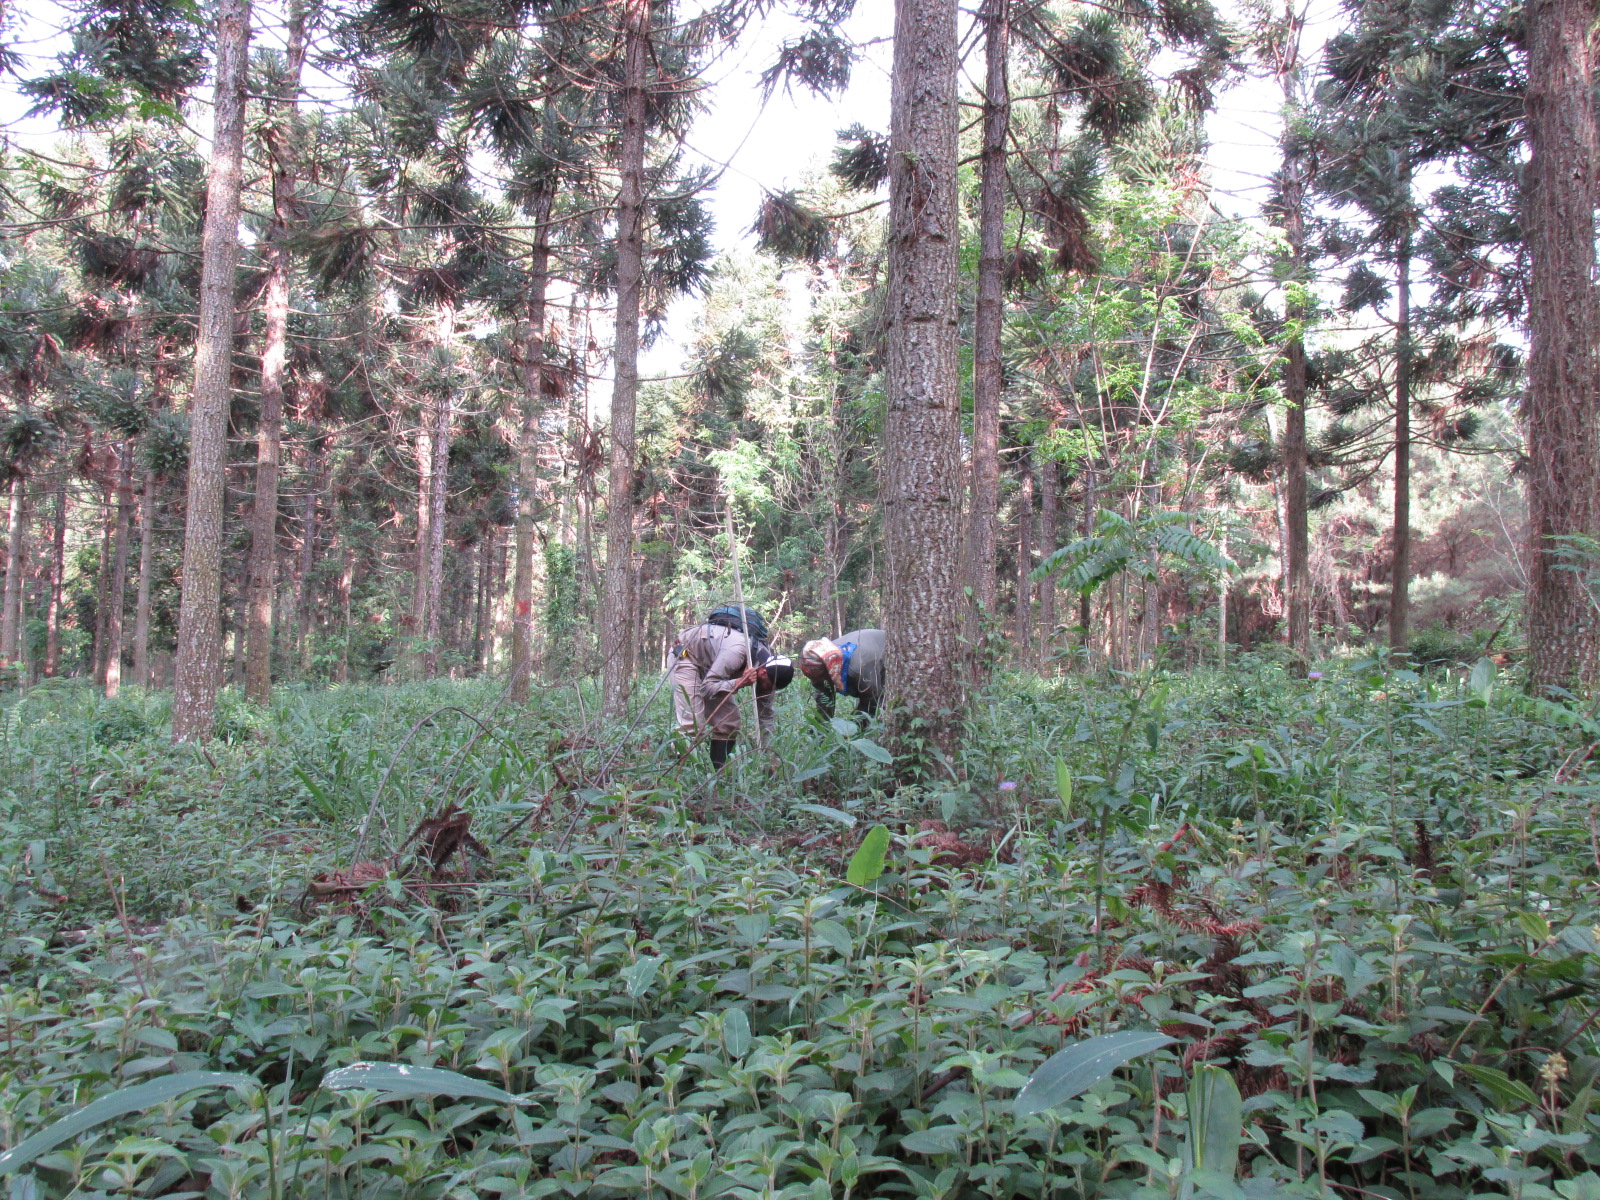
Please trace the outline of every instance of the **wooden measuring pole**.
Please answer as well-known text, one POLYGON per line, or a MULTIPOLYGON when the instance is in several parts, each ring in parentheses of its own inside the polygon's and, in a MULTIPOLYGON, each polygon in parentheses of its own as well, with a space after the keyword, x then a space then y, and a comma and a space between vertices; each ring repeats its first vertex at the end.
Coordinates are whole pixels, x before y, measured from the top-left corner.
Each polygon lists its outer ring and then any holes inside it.
MULTIPOLYGON (((740 611, 740 618, 747 645, 747 668, 754 667, 753 654, 754 644, 749 632, 747 613, 740 569, 738 543, 735 536, 731 497, 725 494, 725 511, 726 527, 733 570, 735 589, 735 599, 740 611)), ((755 744, 758 749, 764 749, 757 692, 757 685, 752 685, 750 692, 755 744)))

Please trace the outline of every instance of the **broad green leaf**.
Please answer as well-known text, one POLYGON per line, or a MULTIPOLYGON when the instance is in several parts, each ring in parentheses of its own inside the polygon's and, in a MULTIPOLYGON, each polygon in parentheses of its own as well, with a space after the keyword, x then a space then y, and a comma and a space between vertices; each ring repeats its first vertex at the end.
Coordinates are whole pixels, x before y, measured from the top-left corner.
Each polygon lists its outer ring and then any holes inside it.
POLYGON ((954 1125, 944 1125, 910 1133, 901 1139, 901 1148, 914 1153, 932 1155, 959 1152, 969 1136, 966 1130, 954 1125))
POLYGON ((1564 1200, 1600 1200, 1600 1177, 1592 1171, 1586 1171, 1568 1180, 1557 1181, 1554 1185, 1556 1190, 1564 1200))
POLYGON ((1070 822, 1072 818, 1073 785, 1071 773, 1064 761, 1058 758, 1055 762, 1055 772, 1058 794, 1065 818, 1070 822))
POLYGON ((481 1099, 499 1103, 524 1104, 528 1101, 493 1085, 447 1069, 382 1062, 359 1062, 327 1072, 322 1085, 332 1090, 370 1089, 394 1097, 445 1095, 481 1099))
POLYGON ((856 738, 851 743, 852 747, 866 757, 883 764, 891 764, 894 756, 887 750, 871 740, 864 738, 856 738))
POLYGON ((1401 1116, 1398 1098, 1390 1094, 1372 1089, 1359 1088, 1358 1093, 1379 1112, 1397 1119, 1401 1116))
POLYGON ((1487 1097, 1502 1105, 1520 1107, 1534 1106, 1537 1102, 1534 1092, 1524 1084, 1511 1078, 1500 1070, 1479 1064, 1456 1063, 1454 1067, 1473 1078, 1487 1097))
POLYGON ((864 888, 876 881, 884 872, 886 855, 890 840, 887 828, 882 825, 876 825, 868 832, 852 858, 847 869, 846 878, 851 885, 864 888))
POLYGON ((1460 1122, 1456 1110, 1444 1107, 1430 1107, 1422 1110, 1411 1117, 1409 1124, 1413 1139, 1420 1138, 1429 1138, 1460 1122))
POLYGON ((643 995, 655 981, 659 970, 660 958, 652 955, 645 955, 619 972, 626 983, 628 997, 637 998, 643 995))
POLYGON ((838 717, 834 717, 829 719, 832 727, 843 738, 854 738, 859 732, 858 725, 846 719, 838 717))
POLYGON ((1125 1031, 1104 1035, 1079 1042, 1060 1051, 1042 1064, 1015 1098, 1014 1107, 1018 1116, 1029 1116, 1057 1106, 1080 1094, 1132 1059, 1174 1043, 1173 1038, 1160 1034, 1142 1031, 1125 1031))
POLYGON ((1562 1133, 1569 1134, 1580 1132, 1587 1128, 1586 1120, 1595 1100, 1594 1080, 1590 1081, 1577 1094, 1562 1114, 1562 1133))
POLYGON ((794 806, 795 810, 807 812, 837 822, 847 828, 854 827, 857 823, 857 817, 837 809, 818 804, 805 803, 794 806))
POLYGON ((0 1156, 0 1176, 5 1176, 45 1155, 58 1146, 115 1117, 156 1107, 190 1092, 225 1087, 236 1088, 261 1087, 259 1081, 249 1074, 202 1071, 191 1071, 161 1077, 138 1085, 122 1088, 93 1102, 25 1139, 0 1156))
POLYGON ((1215 1171, 1230 1178, 1237 1172, 1244 1123, 1241 1094, 1230 1072, 1215 1065, 1206 1064, 1195 1067, 1188 1091, 1189 1119, 1189 1153, 1193 1167, 1215 1171))
POLYGON ((823 919, 815 922, 812 927, 814 937, 843 957, 849 957, 852 949, 852 940, 848 931, 840 922, 829 919, 823 919))
POLYGON ((731 1008, 725 1013, 723 1025, 724 1048, 733 1059, 742 1059, 749 1050, 752 1039, 751 1030, 748 1016, 743 1009, 731 1008))
POLYGON ((1551 930, 1548 921, 1543 917, 1533 913, 1524 912, 1517 914, 1516 920, 1519 927, 1531 940, 1543 942, 1549 939, 1551 930))
POLYGON ((1479 659, 1473 668, 1468 680, 1468 687, 1477 699, 1486 705, 1490 704, 1495 685, 1496 668, 1492 660, 1487 657, 1479 659))

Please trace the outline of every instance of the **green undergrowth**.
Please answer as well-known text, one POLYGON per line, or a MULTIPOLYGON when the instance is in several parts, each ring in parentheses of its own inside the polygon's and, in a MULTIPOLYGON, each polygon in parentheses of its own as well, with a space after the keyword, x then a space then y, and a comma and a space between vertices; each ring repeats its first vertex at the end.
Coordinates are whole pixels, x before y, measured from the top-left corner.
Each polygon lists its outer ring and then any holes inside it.
POLYGON ((9 1147, 98 1098, 182 1071, 240 1072, 256 1082, 190 1092, 119 1116, 0 1174, 11 1195, 876 1197, 1309 1196, 1600 1198, 1595 1090, 1600 992, 1593 720, 1497 687, 1490 670, 1419 675, 1366 663, 1329 664, 1317 680, 1250 660, 1223 675, 1000 679, 974 713, 966 751, 931 784, 904 786, 870 722, 818 720, 799 691, 785 696, 777 746, 742 757, 714 788, 698 753, 670 734, 661 705, 606 729, 570 685, 513 710, 487 683, 281 692, 269 711, 226 700, 220 738, 204 750, 168 746, 162 696, 104 699, 62 684, 11 701, 1 724, 0 1144, 9 1147), (1133 1029, 1172 1039, 1043 1112, 1014 1102, 1021 1085, 1062 1047, 1133 1029), (508 1093, 409 1095, 322 1085, 332 1071, 360 1061, 444 1068, 508 1093), (484 853, 409 873, 411 828, 452 801, 467 810, 484 853), (308 896, 308 883, 361 861, 375 864, 358 889, 308 896), (1237 1161, 1197 1163, 1195 1147, 1230 1122, 1237 1161), (881 874, 850 860, 876 826, 891 834, 881 874), (1206 1115, 1191 1097, 1208 1063, 1206 1115))

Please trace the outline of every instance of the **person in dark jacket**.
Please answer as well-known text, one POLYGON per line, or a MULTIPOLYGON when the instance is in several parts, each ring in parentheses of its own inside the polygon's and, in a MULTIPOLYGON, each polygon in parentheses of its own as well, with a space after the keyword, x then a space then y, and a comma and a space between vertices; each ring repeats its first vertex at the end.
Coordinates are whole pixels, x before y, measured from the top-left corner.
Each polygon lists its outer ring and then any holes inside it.
POLYGON ((803 649, 800 661, 800 671, 813 684, 817 706, 823 715, 831 718, 834 714, 837 695, 855 698, 858 712, 873 717, 876 713, 884 693, 886 636, 882 629, 862 629, 845 633, 836 641, 825 638, 809 641, 803 649))
POLYGON ((743 630, 710 621, 684 629, 679 635, 669 673, 679 728, 691 739, 709 731, 709 751, 713 765, 719 770, 726 762, 741 726, 741 705, 736 697, 739 690, 753 683, 756 688, 756 705, 763 741, 770 741, 775 731, 775 691, 787 686, 794 673, 789 659, 771 655, 765 644, 755 638, 756 616, 749 641, 743 630))

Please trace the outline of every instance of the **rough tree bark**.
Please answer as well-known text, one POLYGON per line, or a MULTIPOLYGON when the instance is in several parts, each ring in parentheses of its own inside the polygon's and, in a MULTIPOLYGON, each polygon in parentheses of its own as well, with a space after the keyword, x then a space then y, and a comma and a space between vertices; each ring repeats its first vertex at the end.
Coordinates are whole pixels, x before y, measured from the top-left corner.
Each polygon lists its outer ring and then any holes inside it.
POLYGON ((1531 155, 1527 169, 1526 224, 1530 264, 1528 388, 1525 407, 1528 437, 1530 686, 1536 690, 1592 683, 1596 675, 1597 619, 1580 575, 1563 568, 1554 539, 1570 535, 1595 537, 1600 516, 1596 463, 1600 456, 1595 399, 1600 378, 1596 355, 1597 320, 1594 286, 1594 213, 1597 143, 1600 139, 1592 97, 1594 0, 1533 0, 1527 14, 1529 73, 1526 100, 1531 155))
POLYGON ((1008 69, 1009 31, 1009 0, 985 0, 979 14, 984 25, 986 76, 983 96, 979 199, 980 241, 974 330, 972 472, 968 562, 974 601, 980 620, 993 620, 998 594, 997 556, 999 473, 999 413, 1003 379, 1001 355, 1003 311, 1003 240, 1007 190, 1006 147, 1010 116, 1008 69))
POLYGON ((140 550, 138 584, 136 592, 132 671, 131 682, 142 689, 152 687, 149 665, 152 569, 153 565, 156 479, 154 472, 146 470, 143 475, 140 515, 140 550))
POLYGON ((261 399, 248 577, 248 613, 245 688, 248 699, 263 705, 269 700, 272 682, 273 605, 276 582, 277 538, 281 444, 286 369, 291 260, 287 237, 294 218, 296 155, 295 120, 305 53, 305 15, 302 0, 290 0, 284 75, 268 110, 269 123, 263 134, 271 159, 273 211, 266 234, 268 271, 262 305, 264 328, 260 379, 261 399))
POLYGON ((901 737, 915 730, 946 753, 954 750, 961 733, 961 614, 958 604, 960 521, 960 401, 958 384, 957 7, 955 0, 897 0, 891 103, 889 247, 886 297, 887 389, 881 484, 887 566, 885 622, 893 674, 889 681, 891 734, 901 737))
POLYGON ((347 540, 343 547, 343 556, 339 587, 340 610, 343 633, 334 681, 341 684, 349 682, 349 652, 353 636, 352 591, 354 555, 351 546, 347 540))
POLYGON ((437 422, 434 411, 437 400, 428 398, 421 406, 415 440, 415 453, 418 473, 417 506, 416 560, 412 608, 407 618, 412 636, 411 670, 420 674, 425 658, 424 640, 426 635, 427 617, 426 608, 430 592, 429 581, 429 567, 431 563, 434 453, 433 440, 437 422))
MULTIPOLYGON (((493 620, 491 638, 490 665, 498 660, 502 647, 509 647, 511 632, 511 607, 510 603, 512 567, 513 531, 502 531, 499 535, 497 548, 495 581, 493 593, 493 620)), ((540 648, 536 638, 534 652, 537 659, 540 648)), ((551 543, 548 536, 543 540, 547 548, 551 543)))
POLYGON ((119 694, 122 681, 123 635, 129 551, 133 505, 132 474, 133 447, 130 441, 124 440, 119 449, 117 488, 116 524, 112 552, 113 558, 107 620, 105 695, 112 699, 119 694))
POLYGON ((176 742, 208 739, 213 731, 221 654, 222 536, 234 310, 234 278, 237 256, 249 17, 249 0, 217 0, 217 45, 214 130, 201 249, 201 273, 194 385, 190 397, 190 444, 183 567, 173 705, 173 737, 176 742))
POLYGON ((553 203, 553 189, 541 189, 530 204, 535 230, 529 265, 526 324, 523 348, 521 429, 518 450, 518 494, 515 518, 516 561, 513 594, 512 644, 508 698, 515 703, 526 703, 530 692, 535 644, 533 602, 535 576, 534 561, 538 548, 536 524, 540 419, 543 411, 543 394, 547 282, 550 249, 549 219, 553 203))
POLYGON ((6 542, 5 546, 6 562, 3 597, 0 601, 0 666, 9 665, 19 659, 21 615, 22 578, 26 563, 23 514, 26 484, 24 474, 17 472, 11 476, 6 542))
POLYGON ((1034 481, 1031 457, 1025 450, 1019 464, 1021 479, 1017 509, 1017 566, 1015 632, 1019 660, 1026 662, 1030 658, 1032 643, 1032 598, 1031 575, 1033 564, 1032 530, 1034 519, 1034 481))
MULTIPOLYGON (((1039 552, 1042 558, 1058 548, 1057 535, 1059 472, 1058 462, 1046 457, 1039 466, 1039 489, 1040 511, 1039 552)), ((1048 667, 1053 650, 1057 619, 1055 601, 1055 583, 1053 577, 1047 576, 1038 583, 1040 631, 1040 661, 1042 666, 1048 667)))
MULTIPOLYGON (((1280 190, 1276 202, 1286 243, 1289 292, 1285 304, 1286 329, 1283 388, 1286 411, 1280 446, 1281 459, 1278 497, 1282 575, 1286 620, 1285 632, 1292 656, 1304 668, 1310 658, 1310 588, 1307 483, 1308 469, 1306 435, 1307 363, 1302 324, 1309 312, 1299 289, 1309 285, 1305 222, 1312 167, 1297 120, 1288 120, 1280 141, 1282 164, 1280 190)), ((1301 77, 1302 20, 1285 16, 1285 37, 1278 42, 1273 66, 1287 114, 1297 114, 1302 110, 1301 77)))
MULTIPOLYGON (((1086 463, 1083 474, 1084 485, 1080 519, 1080 535, 1086 539, 1093 533, 1096 510, 1095 470, 1092 463, 1086 463)), ((1089 664, 1092 641, 1092 607, 1090 594, 1081 590, 1078 594, 1077 615, 1079 634, 1079 647, 1082 654, 1082 664, 1086 669, 1089 664)))
MULTIPOLYGON (((1284 548, 1284 576, 1288 643, 1292 654, 1302 668, 1309 663, 1311 593, 1309 567, 1308 500, 1308 459, 1306 435, 1306 409, 1308 398, 1307 357, 1301 329, 1306 313, 1304 304, 1293 295, 1284 308, 1290 332, 1284 351, 1283 395, 1286 407, 1282 451, 1284 548)), ((1291 263, 1297 282, 1302 276, 1305 256, 1304 239, 1305 180, 1296 167, 1290 167, 1284 185, 1284 225, 1291 263)))
POLYGON ((1391 577, 1388 620, 1389 643, 1392 651, 1403 654, 1409 646, 1409 594, 1411 547, 1410 511, 1411 491, 1411 400, 1412 366, 1410 290, 1411 278, 1411 237, 1406 233, 1401 236, 1396 257, 1396 286, 1395 449, 1391 577))
POLYGON ((47 677, 57 677, 60 670, 60 622, 64 584, 65 542, 67 515, 66 481, 64 475, 57 486, 53 522, 46 638, 46 653, 43 673, 47 677))
MULTIPOLYGON (((452 437, 453 397, 446 392, 437 399, 433 413, 435 423, 432 438, 433 462, 432 466, 427 558, 427 590, 423 636, 424 640, 423 677, 430 680, 437 675, 441 638, 443 598, 443 568, 449 476, 449 457, 452 437)), ((311 520, 310 537, 315 538, 314 515, 311 520)))
MULTIPOLYGON (((325 447, 321 433, 315 433, 308 439, 306 472, 307 488, 302 504, 300 560, 296 578, 296 591, 294 611, 295 627, 294 643, 298 651, 298 665, 302 676, 309 676, 312 663, 315 606, 313 600, 312 581, 317 559, 320 531, 319 499, 324 486, 325 447)), ((444 449, 448 457, 448 442, 444 449)))
POLYGON ((488 595, 492 561, 492 551, 487 532, 481 534, 471 550, 474 558, 471 585, 471 608, 472 636, 470 646, 471 671, 479 675, 483 673, 486 644, 488 595))
POLYGON ((102 494, 100 505, 101 543, 96 579, 96 621, 92 645, 92 678, 96 687, 103 689, 106 679, 109 601, 111 575, 114 517, 109 495, 102 494))
POLYGON ((606 539, 607 549, 600 636, 603 661, 602 712, 608 718, 622 715, 629 693, 630 643, 636 638, 638 621, 633 602, 635 426, 638 377, 638 350, 644 241, 642 216, 647 107, 646 91, 651 0, 620 0, 624 45, 624 75, 619 163, 620 189, 617 217, 617 294, 615 324, 614 383, 611 407, 606 539))

